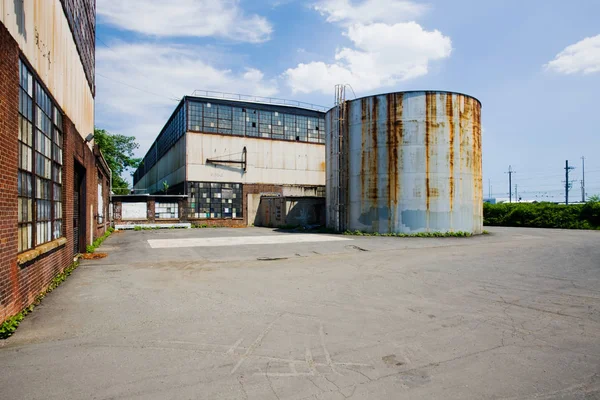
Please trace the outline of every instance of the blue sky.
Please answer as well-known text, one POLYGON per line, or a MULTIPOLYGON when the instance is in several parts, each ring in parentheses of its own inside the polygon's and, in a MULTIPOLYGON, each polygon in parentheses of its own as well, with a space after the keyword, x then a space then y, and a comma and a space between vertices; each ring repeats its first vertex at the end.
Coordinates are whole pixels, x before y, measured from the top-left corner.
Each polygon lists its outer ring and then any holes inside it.
POLYGON ((577 168, 570 173, 574 181, 570 199, 580 199, 581 156, 585 156, 587 194, 600 194, 600 27, 596 18, 600 13, 600 2, 589 0, 558 1, 550 0, 501 1, 461 0, 402 1, 396 0, 323 0, 307 1, 285 0, 130 0, 124 1, 98 0, 96 126, 113 132, 136 136, 141 146, 139 156, 146 152, 181 97, 199 89, 284 98, 332 106, 335 83, 351 83, 358 96, 401 90, 450 90, 471 94, 482 101, 484 187, 486 197, 490 180, 494 197, 508 197, 508 164, 518 171, 513 180, 524 199, 564 199, 564 163, 566 159, 577 168))

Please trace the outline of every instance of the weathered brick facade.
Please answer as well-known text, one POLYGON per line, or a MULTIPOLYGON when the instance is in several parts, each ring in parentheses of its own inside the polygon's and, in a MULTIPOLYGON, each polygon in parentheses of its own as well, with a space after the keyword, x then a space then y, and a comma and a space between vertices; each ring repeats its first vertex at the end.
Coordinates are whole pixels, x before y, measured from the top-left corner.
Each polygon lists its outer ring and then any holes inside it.
POLYGON ((109 196, 108 179, 109 173, 98 150, 92 151, 84 141, 67 114, 63 119, 63 167, 62 174, 63 238, 37 248, 32 251, 18 254, 17 245, 18 208, 17 199, 18 145, 19 77, 18 65, 20 54, 19 46, 4 26, 0 22, 0 105, 0 312, 0 322, 17 313, 32 303, 38 294, 44 290, 58 273, 71 264, 76 253, 73 225, 74 209, 74 173, 76 162, 83 167, 85 179, 85 200, 86 220, 82 227, 85 231, 85 240, 80 248, 102 234, 108 226, 108 216, 106 210, 104 224, 97 224, 98 184, 99 173, 103 175, 103 193, 105 209, 108 209, 109 196), (23 263, 25 253, 32 259, 23 263))

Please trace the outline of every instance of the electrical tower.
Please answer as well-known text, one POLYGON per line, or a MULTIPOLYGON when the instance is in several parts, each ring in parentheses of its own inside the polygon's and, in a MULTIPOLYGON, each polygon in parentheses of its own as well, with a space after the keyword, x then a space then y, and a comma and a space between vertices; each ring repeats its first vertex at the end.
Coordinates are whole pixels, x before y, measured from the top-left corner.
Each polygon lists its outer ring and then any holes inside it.
POLYGON ((507 173, 509 177, 509 203, 512 203, 512 174, 515 174, 516 172, 517 171, 513 171, 511 166, 509 164, 509 169, 507 173))
POLYGON ((574 169, 576 168, 574 167, 569 167, 568 160, 566 160, 565 165, 565 204, 568 205, 569 193, 570 188, 571 189, 573 181, 569 181, 569 172, 574 169))

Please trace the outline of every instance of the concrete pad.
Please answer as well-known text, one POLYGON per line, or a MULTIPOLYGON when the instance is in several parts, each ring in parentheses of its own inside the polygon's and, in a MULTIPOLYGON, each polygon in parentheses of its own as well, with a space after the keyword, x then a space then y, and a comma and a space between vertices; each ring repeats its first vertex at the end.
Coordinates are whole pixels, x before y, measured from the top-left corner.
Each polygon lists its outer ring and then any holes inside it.
POLYGON ((126 232, 112 235, 99 250, 108 253, 108 258, 85 262, 29 316, 11 339, 0 342, 0 387, 5 398, 50 399, 258 399, 262 400, 439 398, 444 399, 600 399, 600 232, 495 228, 490 235, 471 238, 441 238, 437 239, 325 236, 352 239, 343 241, 303 241, 302 234, 265 229, 208 229, 126 232), (153 248, 148 242, 165 239, 170 244, 185 240, 221 242, 238 241, 232 246, 153 248))
POLYGON ((169 248, 196 247, 215 247, 230 246, 253 245, 263 245, 282 244, 299 243, 318 242, 349 241, 353 239, 338 235, 296 234, 288 234, 286 235, 252 236, 218 237, 214 238, 194 238, 172 239, 163 239, 147 240, 150 247, 154 249, 169 248))

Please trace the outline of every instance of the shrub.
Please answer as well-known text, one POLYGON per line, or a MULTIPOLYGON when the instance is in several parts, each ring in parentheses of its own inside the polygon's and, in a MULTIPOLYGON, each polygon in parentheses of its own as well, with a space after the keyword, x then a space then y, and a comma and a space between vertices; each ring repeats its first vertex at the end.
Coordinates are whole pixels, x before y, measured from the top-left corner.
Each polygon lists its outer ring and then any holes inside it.
POLYGON ((589 202, 585 204, 566 205, 550 203, 522 203, 484 204, 484 224, 490 226, 502 226, 523 227, 546 228, 577 229, 600 229, 600 203, 594 202, 589 202))

